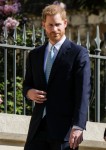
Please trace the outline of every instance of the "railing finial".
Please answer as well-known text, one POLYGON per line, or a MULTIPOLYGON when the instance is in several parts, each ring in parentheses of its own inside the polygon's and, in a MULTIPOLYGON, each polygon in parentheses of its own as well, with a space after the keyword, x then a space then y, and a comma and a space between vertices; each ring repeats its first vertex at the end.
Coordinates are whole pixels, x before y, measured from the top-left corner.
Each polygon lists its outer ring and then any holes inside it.
POLYGON ((7 45, 7 39, 8 35, 7 28, 8 27, 4 26, 4 40, 7 45))
POLYGON ((89 36, 89 32, 87 32, 87 39, 86 46, 89 53, 90 51, 89 52, 90 45, 90 41, 89 36))
POLYGON ((16 46, 17 42, 17 27, 15 26, 13 37, 14 39, 14 43, 16 46))
POLYGON ((35 28, 33 24, 32 38, 32 43, 35 48, 36 35, 35 37, 35 28))
POLYGON ((80 34, 79 29, 78 32, 78 36, 77 41, 77 45, 81 45, 80 34))
POLYGON ((42 28, 41 35, 41 39, 42 45, 45 41, 44 29, 42 28))
POLYGON ((101 51, 100 48, 100 44, 101 42, 99 30, 99 26, 97 24, 96 36, 95 40, 97 47, 98 50, 101 51))
POLYGON ((23 34, 23 44, 26 45, 26 27, 24 23, 23 34))

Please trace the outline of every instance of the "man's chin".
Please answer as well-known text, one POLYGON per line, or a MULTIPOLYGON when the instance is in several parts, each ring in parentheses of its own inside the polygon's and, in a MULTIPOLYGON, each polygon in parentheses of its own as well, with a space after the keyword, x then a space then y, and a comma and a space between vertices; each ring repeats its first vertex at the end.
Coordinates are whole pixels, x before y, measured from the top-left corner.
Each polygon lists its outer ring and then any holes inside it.
POLYGON ((52 38, 53 40, 58 42, 58 40, 59 42, 61 38, 57 36, 56 36, 52 38))

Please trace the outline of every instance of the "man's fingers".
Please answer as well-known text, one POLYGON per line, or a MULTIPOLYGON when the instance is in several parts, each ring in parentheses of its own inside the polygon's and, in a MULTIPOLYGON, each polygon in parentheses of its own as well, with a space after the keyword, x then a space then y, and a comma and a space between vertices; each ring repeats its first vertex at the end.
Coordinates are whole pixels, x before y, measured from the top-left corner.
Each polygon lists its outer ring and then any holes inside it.
POLYGON ((36 102, 37 103, 43 103, 46 99, 47 101, 46 96, 46 92, 45 91, 41 91, 36 89, 30 89, 27 94, 27 97, 32 100, 36 102))
POLYGON ((37 98, 40 99, 46 99, 46 95, 37 95, 37 98))
POLYGON ((74 149, 79 146, 79 145, 83 140, 83 132, 79 130, 73 129, 72 129, 69 140, 70 148, 73 148, 74 149))
POLYGON ((74 136, 73 139, 72 137, 70 141, 69 139, 70 147, 71 148, 73 148, 74 140, 74 136))
POLYGON ((77 137, 75 137, 71 140, 72 141, 68 143, 70 143, 70 148, 74 149, 79 146, 79 143, 77 137))
POLYGON ((76 136, 74 139, 74 143, 72 148, 75 149, 77 146, 78 148, 79 143, 78 145, 78 140, 76 136))
POLYGON ((70 143, 70 148, 73 148, 74 149, 79 146, 79 145, 83 140, 84 139, 80 137, 78 138, 79 137, 74 137, 74 139, 73 137, 69 143, 70 143))
POLYGON ((46 92, 45 91, 35 90, 37 93, 37 94, 46 95, 46 92))
POLYGON ((34 100, 35 102, 40 104, 44 102, 40 100, 34 100))

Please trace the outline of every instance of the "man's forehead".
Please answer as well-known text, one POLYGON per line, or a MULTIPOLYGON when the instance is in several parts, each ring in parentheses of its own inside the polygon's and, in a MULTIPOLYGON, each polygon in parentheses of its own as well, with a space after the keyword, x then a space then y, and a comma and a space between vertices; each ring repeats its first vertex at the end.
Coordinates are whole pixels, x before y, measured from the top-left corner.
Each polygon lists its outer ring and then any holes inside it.
POLYGON ((46 16, 46 20, 45 21, 51 20, 52 21, 63 21, 61 14, 56 14, 54 15, 48 15, 46 16))

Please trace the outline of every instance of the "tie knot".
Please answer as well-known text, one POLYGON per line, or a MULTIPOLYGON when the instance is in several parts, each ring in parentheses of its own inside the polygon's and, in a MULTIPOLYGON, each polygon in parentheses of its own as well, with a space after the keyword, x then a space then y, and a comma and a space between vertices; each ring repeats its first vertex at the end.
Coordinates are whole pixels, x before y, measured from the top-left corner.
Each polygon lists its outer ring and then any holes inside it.
POLYGON ((56 46, 51 46, 51 47, 50 51, 54 51, 55 47, 56 46))
POLYGON ((52 46, 50 52, 51 50, 51 58, 53 58, 55 53, 55 46, 52 46))

